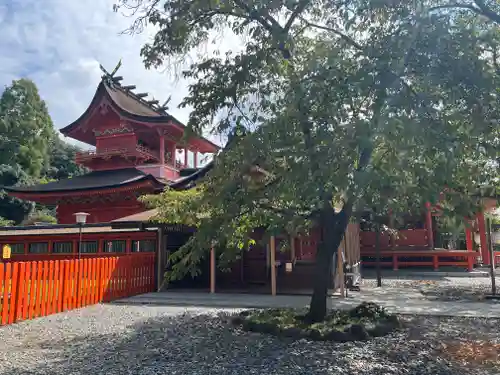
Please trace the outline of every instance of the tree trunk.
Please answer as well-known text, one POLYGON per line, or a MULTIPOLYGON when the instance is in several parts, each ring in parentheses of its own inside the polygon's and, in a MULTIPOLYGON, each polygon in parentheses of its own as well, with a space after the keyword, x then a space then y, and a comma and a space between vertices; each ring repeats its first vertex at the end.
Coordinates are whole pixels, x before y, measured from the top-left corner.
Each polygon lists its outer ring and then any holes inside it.
POLYGON ((381 266, 380 261, 381 263, 380 246, 380 225, 378 222, 376 225, 376 243, 375 247, 376 253, 376 271, 377 283, 377 287, 381 287, 382 285, 381 266))
POLYGON ((336 269, 332 269, 333 259, 343 238, 350 216, 350 209, 346 206, 340 213, 336 214, 331 206, 325 208, 321 215, 321 227, 322 237, 317 249, 315 271, 315 276, 313 294, 311 299, 309 311, 305 319, 311 323, 323 321, 326 317, 327 307, 328 290, 332 277, 332 270, 335 276, 336 269))

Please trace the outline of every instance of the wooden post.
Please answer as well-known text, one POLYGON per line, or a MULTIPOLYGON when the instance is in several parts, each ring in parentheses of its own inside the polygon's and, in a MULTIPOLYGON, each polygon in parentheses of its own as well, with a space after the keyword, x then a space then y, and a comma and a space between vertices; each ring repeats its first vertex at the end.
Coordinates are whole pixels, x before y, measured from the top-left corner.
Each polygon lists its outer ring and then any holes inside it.
POLYGON ((213 245, 210 251, 210 293, 215 293, 216 270, 216 263, 215 250, 213 245))
POLYGON ((290 254, 291 262, 294 263, 295 261, 296 256, 295 245, 295 236, 290 236, 290 254))
POLYGON ((480 238, 481 254, 482 259, 484 265, 489 265, 490 263, 490 257, 486 233, 486 229, 484 213, 482 212, 481 212, 477 214, 477 218, 480 238))
POLYGON ((162 289, 164 275, 163 274, 164 269, 163 264, 163 248, 166 248, 166 240, 165 242, 167 236, 163 234, 163 229, 159 226, 157 236, 157 257, 156 255, 157 263, 157 269, 156 274, 157 272, 156 289, 158 293, 162 289))
POLYGON ((471 224, 466 222, 465 235, 466 245, 466 249, 469 251, 473 251, 473 234, 472 230, 467 226, 471 224))
POLYGON ((380 246, 380 224, 376 222, 376 240, 375 244, 376 258, 376 271, 377 283, 377 287, 381 287, 382 285, 381 266, 380 261, 381 263, 380 246))
MULTIPOLYGON (((388 213, 388 217, 389 225, 390 229, 394 230, 395 228, 395 220, 394 215, 392 209, 389 209, 388 213)), ((389 234, 389 246, 392 250, 395 246, 395 237, 391 234, 389 234)))
POLYGON ((188 149, 186 148, 184 148, 184 167, 187 168, 188 166, 188 149))
POLYGON ((197 168, 198 164, 198 153, 197 151, 193 151, 193 165, 194 163, 193 167, 196 168, 197 168))
POLYGON ((495 264, 495 255, 493 246, 492 242, 491 229, 491 220, 488 218, 486 227, 487 225, 488 250, 490 262, 490 274, 492 290, 492 295, 495 296, 496 294, 496 285, 495 264))
MULTIPOLYGON (((471 225, 470 221, 467 220, 465 223, 465 232, 466 248, 468 252, 472 252, 474 251, 473 244, 473 234, 472 230, 470 226, 471 225)), ((467 258, 467 267, 468 271, 472 271, 474 266, 474 261, 475 257, 469 256, 467 258)))
POLYGON ((342 241, 342 243, 339 247, 337 251, 337 270, 340 289, 340 294, 341 298, 345 298, 345 287, 343 267, 342 251, 343 245, 346 242, 342 241))
POLYGON ((271 277, 271 294, 276 297, 276 260, 275 241, 275 237, 271 235, 270 242, 270 257, 271 277))
POLYGON ((434 241, 433 232, 432 215, 431 206, 430 202, 426 202, 425 207, 426 205, 426 223, 425 227, 426 227, 428 241, 428 245, 429 249, 434 249, 434 241))
POLYGON ((163 133, 161 133, 159 137, 160 147, 159 146, 160 152, 160 164, 163 165, 165 164, 165 137, 163 133))

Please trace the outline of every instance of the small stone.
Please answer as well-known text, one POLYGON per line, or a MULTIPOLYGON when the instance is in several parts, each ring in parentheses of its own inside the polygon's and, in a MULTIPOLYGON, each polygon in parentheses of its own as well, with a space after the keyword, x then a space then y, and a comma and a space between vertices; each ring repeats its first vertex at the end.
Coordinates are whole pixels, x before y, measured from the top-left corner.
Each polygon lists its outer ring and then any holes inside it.
POLYGON ((373 328, 367 330, 368 334, 373 337, 382 337, 394 331, 394 326, 390 323, 386 322, 382 322, 378 324, 373 328))
POLYGON ((336 342, 344 343, 345 342, 352 341, 352 337, 347 333, 336 330, 332 330, 325 335, 325 340, 336 342))
POLYGON ((258 324, 255 322, 251 320, 244 320, 242 326, 244 330, 258 332, 258 324))
POLYGON ((231 321, 233 325, 239 326, 243 324, 244 320, 242 316, 236 316, 232 318, 231 321))
POLYGON ((238 314, 242 317, 246 317, 250 315, 251 313, 251 311, 249 310, 245 310, 243 311, 242 311, 238 314))
POLYGON ((304 336, 303 330, 299 328, 295 327, 288 327, 290 328, 286 328, 280 331, 280 335, 291 338, 298 339, 304 336))
POLYGON ((318 341, 322 340, 323 336, 322 336, 321 332, 315 329, 310 329, 312 330, 307 331, 308 335, 309 338, 313 340, 318 341))
POLYGON ((346 328, 345 332, 352 336, 355 340, 363 341, 369 339, 370 336, 363 324, 352 324, 352 325, 346 328))
POLYGON ((275 324, 269 323, 257 323, 256 326, 256 330, 259 332, 269 334, 274 334, 278 333, 278 328, 275 324))

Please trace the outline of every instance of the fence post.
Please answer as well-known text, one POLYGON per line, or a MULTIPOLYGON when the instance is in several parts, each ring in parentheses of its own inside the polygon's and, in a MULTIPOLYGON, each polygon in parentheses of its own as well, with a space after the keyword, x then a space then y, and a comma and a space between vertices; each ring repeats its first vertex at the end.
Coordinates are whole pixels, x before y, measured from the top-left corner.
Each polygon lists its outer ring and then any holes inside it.
POLYGON ((71 260, 65 260, 61 263, 63 263, 63 271, 64 269, 63 276, 63 285, 62 290, 63 288, 62 307, 62 311, 67 311, 68 309, 69 301, 70 295, 69 297, 70 285, 69 273, 70 271, 70 264, 71 260))
POLYGON ((1 324, 4 325, 7 323, 9 306, 9 292, 11 285, 11 263, 6 263, 5 265, 5 269, 3 289, 2 313, 1 318, 1 324))
POLYGON ((432 260, 433 258, 433 267, 434 271, 438 271, 439 269, 439 260, 437 255, 433 255, 432 260))
POLYGON ((32 319, 35 315, 36 297, 38 293, 36 290, 37 286, 36 279, 37 279, 38 269, 38 262, 32 260, 31 265, 30 291, 29 295, 30 297, 30 302, 28 314, 28 319, 32 319))
POLYGON ((41 285, 41 316, 46 316, 47 314, 47 303, 48 291, 47 287, 48 287, 49 262, 47 261, 43 261, 43 269, 41 285))
POLYGON ((58 276, 57 298, 56 310, 58 313, 62 311, 63 311, 64 295, 65 281, 64 276, 65 278, 65 272, 64 261, 60 260, 56 260, 56 269, 57 269, 56 273, 58 276))
POLYGON ((19 270, 19 263, 15 261, 12 265, 11 289, 10 294, 10 303, 8 315, 8 323, 11 324, 13 323, 15 318, 15 314, 17 310, 17 298, 19 275, 20 275, 19 270))
POLYGON ((31 262, 27 262, 26 264, 25 262, 25 272, 24 276, 25 286, 25 292, 24 290, 25 295, 23 304, 22 311, 21 319, 24 320, 28 318, 28 315, 30 303, 30 294, 31 276, 31 272, 32 266, 31 262))
POLYGON ((19 268, 17 286, 16 297, 15 310, 14 308, 15 315, 11 322, 14 322, 22 318, 22 309, 25 297, 25 287, 24 283, 25 275, 25 270, 26 264, 23 262, 19 264, 19 268))
POLYGON ((393 254, 393 270, 397 271, 399 268, 398 260, 398 256, 395 254, 393 254))

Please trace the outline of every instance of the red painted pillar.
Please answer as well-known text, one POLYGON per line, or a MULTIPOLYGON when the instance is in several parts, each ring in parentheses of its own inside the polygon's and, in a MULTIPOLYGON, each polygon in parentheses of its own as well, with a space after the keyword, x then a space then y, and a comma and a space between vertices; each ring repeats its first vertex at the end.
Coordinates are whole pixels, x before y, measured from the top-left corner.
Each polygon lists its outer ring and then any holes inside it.
POLYGON ((188 150, 186 147, 184 150, 184 167, 187 168, 188 166, 188 150))
MULTIPOLYGON (((395 220, 392 209, 389 209, 388 214, 388 218, 389 226, 391 229, 395 229, 395 220)), ((393 249, 395 246, 396 245, 395 240, 396 240, 394 236, 389 234, 389 245, 390 249, 393 249)))
POLYGON ((484 214, 485 213, 481 212, 477 214, 477 219, 479 231, 480 241, 481 251, 481 255, 483 260, 483 264, 486 265, 490 265, 490 256, 487 241, 486 231, 486 227, 484 214))
MULTIPOLYGON (((474 251, 473 244, 473 232, 472 230, 470 221, 467 220, 465 223, 465 232, 466 248, 468 252, 472 252, 474 251)), ((472 271, 474 266, 474 262, 476 259, 476 257, 468 256, 467 259, 468 271, 472 271)))
POLYGON ((165 141, 164 134, 160 134, 159 138, 160 146, 159 144, 160 154, 160 164, 163 165, 165 164, 165 141))
POLYGON ((427 233, 428 242, 428 246, 430 249, 434 249, 433 227, 432 222, 432 217, 431 206, 430 202, 426 202, 426 218, 425 225, 427 233))
POLYGON ((473 245, 473 233, 471 229, 468 225, 471 225, 468 223, 466 223, 465 234, 466 245, 466 249, 469 251, 473 251, 474 250, 473 245))

